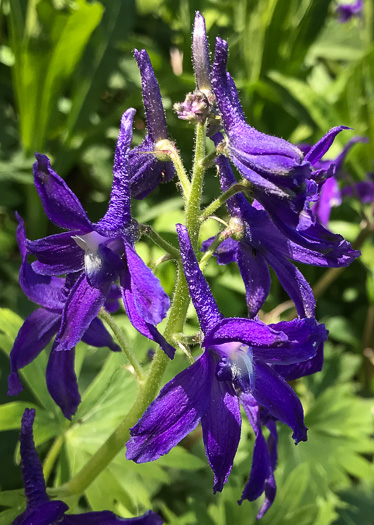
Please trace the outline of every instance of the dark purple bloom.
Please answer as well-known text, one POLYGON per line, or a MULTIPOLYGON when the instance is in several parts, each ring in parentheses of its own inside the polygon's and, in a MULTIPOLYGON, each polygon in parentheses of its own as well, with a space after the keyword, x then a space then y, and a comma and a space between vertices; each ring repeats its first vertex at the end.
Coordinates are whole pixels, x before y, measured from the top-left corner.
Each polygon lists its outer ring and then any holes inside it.
MULTIPOLYGON (((265 210, 256 208, 249 203, 242 194, 237 194, 228 200, 227 205, 236 227, 241 230, 240 240, 228 239, 221 244, 216 251, 217 261, 221 264, 227 264, 233 261, 237 262, 246 288, 247 303, 250 317, 255 317, 263 305, 270 291, 270 276, 268 265, 272 266, 282 285, 295 303, 298 313, 300 317, 314 317, 315 302, 312 290, 302 274, 288 259, 295 261, 319 266, 334 267, 349 265, 353 258, 349 250, 343 250, 344 246, 338 243, 332 245, 329 251, 308 248, 298 244, 284 236, 273 224, 265 210)), ((215 160, 219 170, 222 191, 229 189, 236 181, 228 160, 225 156, 221 155, 215 160)), ((212 237, 203 243, 202 250, 206 250, 213 240, 212 237)), ((221 140, 219 133, 212 138, 216 142, 221 140)))
POLYGON ((100 310, 111 292, 113 284, 120 278, 122 294, 127 314, 133 325, 140 333, 160 344, 170 358, 174 355, 174 350, 159 333, 155 327, 165 317, 170 304, 169 298, 162 288, 158 279, 137 254, 134 247, 137 233, 137 225, 131 217, 128 164, 128 157, 132 134, 132 124, 135 110, 129 109, 123 115, 114 158, 114 176, 110 202, 105 216, 97 223, 91 223, 78 199, 66 184, 52 169, 48 158, 44 155, 36 154, 37 161, 34 165, 35 184, 40 196, 47 216, 57 225, 70 231, 34 241, 26 241, 27 251, 36 256, 37 261, 32 264, 33 268, 37 273, 47 276, 61 275, 65 273, 78 275, 69 293, 65 303, 60 327, 56 339, 56 351, 68 350, 76 345, 100 310))
POLYGON ((205 335, 203 345, 205 350, 198 360, 165 385, 156 399, 148 408, 140 420, 131 430, 131 437, 127 445, 127 458, 139 462, 154 461, 169 451, 201 422, 206 453, 214 474, 214 492, 221 491, 229 475, 240 438, 241 419, 239 405, 242 395, 250 394, 259 406, 266 408, 271 416, 287 424, 293 431, 293 437, 296 443, 307 440, 307 430, 304 424, 302 406, 296 395, 280 374, 274 370, 274 365, 292 365, 312 359, 316 354, 317 348, 327 339, 324 325, 318 325, 314 319, 299 319, 267 326, 258 320, 235 318, 223 318, 216 304, 194 254, 186 228, 177 224, 183 265, 191 297, 198 315, 201 327, 205 335))
POLYGON ((316 243, 320 243, 323 250, 328 250, 332 243, 337 243, 337 238, 314 227, 312 216, 307 217, 310 203, 315 196, 316 186, 312 178, 317 176, 321 178, 328 175, 323 171, 313 172, 312 169, 329 148, 338 133, 348 127, 340 126, 332 129, 315 145, 305 157, 300 149, 285 140, 262 133, 246 123, 235 85, 230 74, 226 72, 227 56, 227 43, 218 37, 212 75, 212 84, 227 137, 225 148, 230 158, 242 175, 253 185, 251 190, 254 196, 267 211, 276 225, 290 238, 297 242, 302 240, 304 246, 313 248, 316 243), (296 233, 297 227, 301 231, 296 233))
POLYGON ((142 82, 143 100, 145 111, 147 130, 147 134, 143 142, 139 146, 129 151, 129 165, 131 196, 137 199, 143 199, 150 193, 161 183, 169 182, 175 175, 175 170, 171 161, 158 160, 152 153, 157 147, 157 143, 168 138, 166 121, 159 86, 155 76, 149 56, 145 50, 134 50, 134 54, 137 61, 141 76, 142 82))
POLYGON ((59 500, 50 501, 46 489, 42 466, 35 447, 33 436, 33 425, 35 414, 35 409, 25 409, 22 419, 20 441, 20 448, 22 469, 27 505, 26 510, 13 521, 11 525, 50 525, 57 522, 62 525, 115 525, 119 524, 148 525, 162 525, 162 520, 156 513, 149 511, 142 516, 134 518, 121 518, 110 511, 102 511, 79 514, 65 514, 69 509, 67 504, 59 500))
POLYGON ((339 17, 339 22, 344 23, 348 22, 351 18, 361 16, 363 8, 363 0, 357 0, 353 3, 347 4, 339 4, 336 8, 336 13, 339 17))
MULTIPOLYGON (((34 272, 27 260, 26 246, 26 235, 22 218, 16 214, 19 224, 17 230, 17 238, 22 258, 19 279, 20 285, 27 298, 41 306, 27 317, 16 338, 10 354, 11 372, 8 379, 8 395, 18 395, 23 389, 19 376, 18 371, 35 359, 57 333, 61 324, 66 299, 74 280, 74 274, 65 280, 57 277, 40 275, 34 272)), ((80 402, 80 397, 74 367, 75 351, 73 347, 69 352, 56 352, 56 342, 52 348, 49 358, 47 369, 47 387, 53 399, 60 407, 65 416, 69 419, 75 413, 80 402)), ((108 347, 114 351, 120 351, 120 347, 115 343, 99 318, 94 318, 81 338, 85 342, 95 347, 108 347)), ((110 293, 113 297, 117 294, 118 288, 114 286, 110 293)), ((113 308, 113 302, 109 308, 113 308)))

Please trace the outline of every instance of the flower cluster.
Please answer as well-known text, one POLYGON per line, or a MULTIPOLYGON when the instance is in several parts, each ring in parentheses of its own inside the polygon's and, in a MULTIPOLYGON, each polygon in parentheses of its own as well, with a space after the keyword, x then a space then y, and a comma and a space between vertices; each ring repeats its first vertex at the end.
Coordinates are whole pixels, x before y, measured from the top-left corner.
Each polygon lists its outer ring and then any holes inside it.
MULTIPOLYGON (((228 45, 223 39, 217 38, 214 60, 211 66, 204 18, 197 12, 193 35, 193 57, 197 89, 174 107, 179 118, 195 124, 214 144, 216 168, 230 217, 224 236, 205 240, 200 248, 216 257, 218 264, 237 263, 246 291, 248 318, 225 318, 220 311, 199 265, 198 234, 203 215, 200 209, 202 159, 190 181, 184 171, 175 145, 169 140, 159 86, 146 51, 134 51, 140 72, 148 134, 139 146, 131 148, 134 109, 128 109, 123 115, 114 157, 113 184, 107 212, 97 223, 91 222, 77 197, 56 173, 45 155, 37 154, 34 169, 35 184, 47 216, 53 223, 67 231, 37 240, 27 240, 23 220, 18 216, 18 241, 22 259, 19 282, 26 295, 41 306, 24 321, 10 355, 9 395, 17 395, 22 389, 18 372, 38 355, 54 337, 46 374, 49 392, 69 420, 76 412, 80 398, 74 367, 74 348, 81 340, 94 346, 120 350, 101 322, 102 311, 115 312, 121 297, 128 317, 136 330, 159 345, 169 358, 173 358, 175 350, 172 345, 183 327, 190 297, 195 308, 202 331, 202 354, 188 367, 167 383, 130 431, 126 457, 138 463, 152 461, 167 453, 201 423, 206 454, 214 476, 213 492, 222 491, 230 473, 241 436, 241 404, 254 431, 253 460, 240 502, 266 496, 257 516, 262 517, 274 501, 276 490, 274 474, 277 461, 277 422, 285 423, 291 430, 295 443, 308 440, 302 405, 288 381, 322 370, 326 328, 315 319, 315 300, 311 287, 295 263, 334 268, 348 266, 359 254, 341 236, 326 229, 328 215, 316 201, 338 173, 350 142, 336 162, 322 160, 335 138, 346 126, 334 127, 313 146, 300 148, 283 139, 260 132, 247 123, 234 81, 227 71, 228 45), (186 225, 176 224, 180 251, 158 236, 159 242, 179 264, 184 273, 178 274, 181 283, 171 304, 158 279, 137 253, 135 247, 141 229, 131 213, 131 197, 142 200, 161 183, 171 181, 176 174, 181 179, 186 205, 186 225), (271 287, 270 266, 297 308, 297 319, 266 325, 259 316, 271 287), (165 337, 156 328, 172 306, 165 337), (242 176, 238 184, 233 168, 242 176), (262 431, 264 426, 269 433, 266 441, 262 431)), ((15 523, 26 525, 34 515, 48 515, 42 523, 62 519, 61 523, 96 523, 95 517, 66 515, 67 506, 61 501, 49 502, 32 438, 33 411, 26 411, 22 422, 21 451, 28 504, 26 511, 15 523)), ((159 518, 152 513, 128 522, 135 523, 159 523, 159 518)), ((118 523, 123 521, 109 513, 104 523, 118 523)))

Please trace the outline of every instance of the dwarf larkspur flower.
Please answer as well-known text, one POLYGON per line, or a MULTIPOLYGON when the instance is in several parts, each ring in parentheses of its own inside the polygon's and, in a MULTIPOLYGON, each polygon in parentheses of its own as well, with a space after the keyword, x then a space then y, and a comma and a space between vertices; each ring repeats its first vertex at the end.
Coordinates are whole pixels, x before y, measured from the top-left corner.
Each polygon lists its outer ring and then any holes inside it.
POLYGON ((131 438, 127 445, 127 458, 139 462, 152 461, 167 453, 201 421, 206 453, 214 474, 214 491, 221 491, 229 475, 240 438, 241 419, 239 405, 242 394, 249 394, 275 418, 287 424, 292 429, 295 442, 306 440, 307 430, 304 424, 302 406, 296 395, 280 374, 274 371, 273 365, 291 365, 312 359, 316 354, 317 348, 326 340, 326 332, 323 326, 316 323, 314 319, 304 319, 267 326, 258 320, 234 318, 224 319, 217 307, 208 285, 200 270, 185 227, 177 225, 184 269, 191 296, 205 337, 203 343, 204 353, 194 364, 179 374, 162 389, 158 397, 148 408, 140 420, 131 430, 131 438))
POLYGON ((141 76, 142 82, 143 100, 145 111, 147 130, 147 135, 141 144, 129 152, 129 165, 131 196, 137 199, 143 199, 150 193, 161 183, 169 182, 175 175, 175 170, 173 164, 169 161, 160 160, 151 153, 157 149, 157 144, 161 141, 168 140, 167 128, 160 90, 156 79, 148 53, 144 50, 134 50, 134 54, 137 61, 141 76))
POLYGON ((26 510, 13 521, 11 525, 49 525, 56 523, 63 525, 122 525, 162 525, 162 520, 156 513, 149 511, 142 516, 134 518, 122 518, 109 511, 102 511, 77 514, 65 514, 69 509, 67 504, 59 500, 50 501, 46 489, 42 466, 35 447, 33 436, 33 425, 35 414, 35 409, 26 409, 23 415, 21 425, 20 447, 22 467, 22 474, 24 482, 27 505, 26 510))
POLYGON ((352 3, 345 3, 339 4, 336 8, 336 13, 339 17, 339 23, 345 23, 355 17, 358 17, 362 15, 363 7, 363 0, 357 0, 352 3))
POLYGON ((63 312, 62 321, 56 340, 58 344, 56 350, 68 350, 76 345, 104 304, 113 284, 119 279, 126 311, 131 322, 138 331, 147 337, 158 342, 171 358, 175 351, 154 327, 166 316, 170 301, 157 278, 137 254, 134 248, 137 232, 137 225, 131 216, 128 165, 128 156, 132 135, 132 124, 135 110, 129 109, 123 114, 114 160, 114 176, 110 202, 105 216, 96 224, 91 223, 78 199, 65 183, 52 169, 48 158, 44 155, 36 154, 37 161, 34 165, 35 184, 40 196, 47 216, 57 225, 70 231, 34 241, 27 241, 26 245, 29 252, 36 256, 37 260, 32 266, 37 273, 50 276, 80 272, 67 298, 63 312))
MULTIPOLYGON (((28 298, 41 306, 27 317, 16 338, 10 354, 11 372, 8 379, 8 395, 17 395, 24 389, 19 378, 18 371, 36 358, 39 353, 43 350, 58 331, 61 324, 66 298, 73 283, 71 278, 65 280, 57 277, 40 275, 35 272, 27 261, 26 244, 26 237, 23 220, 17 214, 18 222, 17 237, 22 258, 19 279, 22 290, 28 298)), ((73 348, 68 352, 57 352, 55 342, 50 354, 46 372, 48 389, 53 399, 60 407, 65 416, 70 419, 75 412, 80 402, 80 397, 74 367, 75 350, 73 348)), ((94 318, 81 338, 86 343, 96 347, 108 347, 114 351, 120 351, 119 345, 115 344, 100 319, 94 318)), ((114 298, 114 306, 110 303, 105 303, 105 307, 112 311, 116 308, 116 297, 118 289, 114 288, 110 293, 114 298)))

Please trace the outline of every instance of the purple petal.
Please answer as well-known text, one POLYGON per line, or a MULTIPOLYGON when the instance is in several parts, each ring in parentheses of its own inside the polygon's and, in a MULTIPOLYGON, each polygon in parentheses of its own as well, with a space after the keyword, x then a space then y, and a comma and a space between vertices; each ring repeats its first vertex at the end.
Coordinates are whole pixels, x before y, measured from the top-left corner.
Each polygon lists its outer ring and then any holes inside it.
POLYGON ((170 345, 154 326, 149 323, 145 322, 144 318, 140 315, 136 306, 131 286, 131 280, 128 272, 123 272, 121 276, 121 281, 122 295, 126 312, 130 321, 136 330, 146 337, 158 343, 168 356, 172 360, 176 350, 170 345))
POLYGON ((318 372, 322 370, 324 358, 323 351, 323 343, 320 343, 317 348, 315 356, 309 360, 294 364, 284 366, 282 365, 276 365, 273 367, 275 371, 279 373, 282 377, 288 381, 292 381, 297 379, 301 377, 307 376, 318 372))
MULTIPOLYGON (((228 238, 221 243, 218 247, 214 253, 214 255, 217 259, 217 263, 221 265, 225 265, 232 262, 236 262, 236 253, 238 246, 238 242, 230 238, 228 238)), ((215 236, 205 240, 202 244, 201 251, 205 252, 210 246, 215 239, 215 236)))
POLYGON ((371 204, 374 200, 374 182, 368 181, 362 181, 353 184, 342 189, 341 193, 343 197, 349 196, 350 197, 355 197, 365 204, 371 204))
POLYGON ((221 492, 230 472, 240 439, 241 421, 239 402, 237 397, 231 386, 214 378, 212 384, 212 388, 209 398, 209 402, 201 421, 202 425, 204 443, 207 457, 214 474, 214 483, 213 492, 221 492))
POLYGON ((305 160, 310 162, 314 166, 324 155, 329 149, 334 141, 336 137, 341 131, 351 129, 353 129, 346 126, 338 126, 333 128, 318 141, 308 152, 305 156, 305 160))
POLYGON ((35 184, 37 190, 39 194, 47 217, 58 226, 71 230, 78 229, 85 231, 92 231, 92 225, 76 195, 72 192, 63 179, 55 173, 51 167, 50 162, 47 156, 36 153, 35 156, 37 160, 34 164, 33 168, 35 184))
POLYGON ((267 261, 272 267, 277 275, 280 282, 283 287, 295 304, 299 317, 314 317, 315 311, 315 301, 312 289, 298 268, 291 263, 286 259, 281 257, 277 254, 268 253, 266 256, 267 261))
POLYGON ((205 333, 215 326, 222 318, 222 314, 220 312, 214 299, 208 284, 199 267, 196 257, 194 253, 188 233, 187 228, 181 224, 177 224, 176 227, 178 235, 184 271, 192 300, 196 310, 202 330, 205 333))
POLYGON ((339 189, 338 184, 335 179, 331 177, 324 182, 321 188, 319 198, 315 204, 312 209, 314 214, 322 225, 327 226, 330 216, 331 210, 333 206, 338 206, 342 203, 341 193, 339 189))
POLYGON ((47 367, 46 374, 47 387, 52 398, 61 409, 65 417, 70 420, 76 412, 81 400, 78 387, 77 380, 74 368, 75 352, 74 347, 68 351, 60 352, 56 351, 56 342, 51 351, 47 367))
POLYGON ((30 510, 48 501, 42 467, 41 463, 36 450, 33 435, 33 426, 35 415, 35 409, 25 409, 22 419, 21 425, 20 446, 22 473, 27 501, 27 508, 30 510))
POLYGON ((249 479, 245 487, 240 501, 240 505, 244 499, 251 501, 255 500, 265 491, 265 483, 272 473, 270 458, 268 448, 262 432, 260 417, 260 408, 254 398, 249 394, 241 394, 240 399, 242 404, 255 434, 255 442, 253 452, 252 465, 249 479))
POLYGON ((86 253, 85 258, 85 272, 88 283, 93 287, 98 289, 103 293, 107 294, 113 283, 117 280, 120 273, 124 267, 123 261, 119 255, 103 244, 102 243, 94 253, 86 253))
POLYGON ((107 235, 111 232, 118 232, 122 230, 125 224, 131 221, 131 202, 129 178, 129 152, 133 135, 132 131, 133 119, 137 110, 130 108, 122 115, 120 131, 118 137, 114 156, 113 177, 113 184, 108 209, 105 215, 94 228, 102 235, 107 235))
POLYGON ((26 247, 28 252, 36 256, 38 260, 31 265, 34 271, 43 275, 61 275, 65 273, 77 272, 84 268, 84 251, 76 243, 72 237, 72 233, 67 232, 32 241, 26 240, 26 247))
POLYGON ((139 315, 143 317, 145 322, 155 325, 160 323, 165 317, 170 306, 170 299, 163 289, 159 280, 152 271, 144 262, 130 245, 126 243, 125 246, 126 260, 131 283, 131 290, 134 300, 135 305, 138 311, 139 315))
POLYGON ((166 123, 159 86, 156 79, 148 53, 144 50, 139 51, 135 49, 134 54, 136 60, 141 74, 143 99, 146 117, 148 133, 153 143, 155 143, 162 139, 167 139, 167 128, 166 123))
POLYGON ((179 374, 171 381, 164 386, 156 400, 152 402, 136 425, 130 431, 131 437, 127 444, 127 450, 126 457, 138 463, 146 462, 155 460, 167 453, 175 446, 189 433, 196 428, 206 409, 209 399, 214 371, 215 361, 205 352, 197 361, 179 374))
POLYGON ((112 337, 109 333, 100 319, 95 318, 91 323, 83 336, 81 340, 87 344, 97 348, 102 347, 107 347, 114 351, 121 351, 121 348, 114 342, 112 337))
POLYGON ((8 395, 18 395, 23 389, 17 371, 32 362, 47 345, 58 330, 61 319, 61 314, 51 312, 42 308, 31 313, 26 319, 19 331, 10 354, 11 373, 8 379, 8 395))
POLYGON ((119 307, 120 307, 119 300, 121 297, 121 292, 120 288, 116 285, 112 285, 110 290, 106 298, 106 301, 104 306, 106 310, 110 313, 114 313, 118 311, 119 307))
POLYGON ((161 183, 166 183, 172 180, 176 173, 173 165, 171 161, 161 161, 156 158, 150 152, 154 152, 155 146, 148 134, 143 142, 138 146, 132 149, 129 154, 129 165, 130 175, 131 197, 142 200, 150 193, 161 183))
POLYGON ((65 304, 62 316, 61 326, 56 337, 56 342, 59 342, 56 351, 69 350, 75 346, 80 341, 90 325, 92 321, 98 314, 105 301, 105 295, 99 290, 90 286, 87 281, 85 274, 82 273, 71 290, 65 304))
POLYGON ((12 525, 50 525, 53 523, 59 523, 63 524, 65 523, 64 519, 61 521, 65 513, 69 508, 67 504, 61 501, 58 500, 54 501, 48 501, 40 505, 29 513, 21 515, 13 521, 12 525))
POLYGON ((271 415, 289 426, 293 431, 293 438, 296 444, 301 441, 307 441, 307 429, 304 424, 303 408, 300 401, 292 389, 283 378, 268 366, 257 362, 255 365, 255 382, 252 394, 258 403, 268 409, 271 415))
POLYGON ((100 511, 96 512, 84 513, 79 515, 69 514, 65 515, 61 525, 115 525, 119 524, 138 525, 162 525, 163 521, 156 513, 149 511, 142 516, 131 518, 123 518, 116 516, 112 511, 100 511))
POLYGON ((205 347, 209 347, 231 342, 241 342, 250 346, 256 347, 277 345, 288 340, 287 335, 281 331, 275 330, 258 320, 254 320, 241 318, 228 318, 222 320, 218 323, 206 334, 203 345, 205 347))
POLYGON ((24 226, 24 221, 16 211, 16 217, 18 222, 17 233, 17 240, 22 258, 22 262, 19 275, 19 282, 22 290, 30 300, 46 308, 57 310, 62 310, 61 293, 63 286, 63 280, 55 277, 45 276, 40 275, 35 272, 27 261, 26 242, 26 234, 24 226))
POLYGON ((270 292, 271 280, 267 263, 262 255, 244 244, 244 242, 240 242, 240 247, 237 251, 237 260, 240 272, 245 286, 248 311, 249 313, 249 317, 255 317, 263 305, 270 292))
POLYGON ((204 17, 197 11, 195 16, 193 33, 192 44, 192 50, 194 70, 197 88, 200 90, 208 90, 211 88, 210 81, 210 58, 204 17))

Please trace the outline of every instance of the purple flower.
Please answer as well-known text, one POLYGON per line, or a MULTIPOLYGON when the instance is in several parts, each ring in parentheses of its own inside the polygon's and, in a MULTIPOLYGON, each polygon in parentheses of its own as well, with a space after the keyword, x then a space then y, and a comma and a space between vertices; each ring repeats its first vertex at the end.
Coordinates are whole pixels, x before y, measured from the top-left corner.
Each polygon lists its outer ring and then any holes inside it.
POLYGON ((165 161, 157 159, 152 153, 157 147, 157 142, 168 139, 167 128, 161 96, 158 84, 148 55, 145 50, 134 50, 134 54, 137 61, 141 76, 142 81, 143 99, 145 111, 147 127, 147 135, 143 142, 138 146, 129 152, 129 164, 131 197, 138 199, 143 199, 150 193, 161 183, 169 182, 175 175, 175 170, 171 161, 165 161))
MULTIPOLYGON (((215 253, 219 264, 227 264, 233 261, 237 262, 246 289, 247 303, 250 317, 256 316, 268 296, 270 289, 270 276, 268 265, 273 268, 282 285, 295 303, 298 313, 300 317, 314 317, 315 302, 312 290, 303 275, 288 259, 298 262, 320 266, 335 267, 348 265, 352 260, 351 249, 344 250, 344 242, 340 236, 340 243, 332 244, 329 251, 325 250, 318 250, 318 246, 307 248, 285 237, 273 224, 265 210, 256 208, 249 203, 242 194, 237 194, 228 200, 227 205, 234 224, 242 232, 237 235, 236 240, 228 239, 219 246, 215 253)), ((215 160, 219 170, 222 191, 229 189, 236 181, 228 160, 225 156, 221 155, 215 160)), ((203 243, 202 250, 206 250, 213 240, 213 237, 203 243)), ((213 137, 214 142, 221 142, 221 133, 213 137)))
POLYGON ((221 491, 229 475, 240 438, 241 419, 239 401, 246 406, 248 394, 273 417, 287 424, 293 431, 293 438, 296 443, 307 440, 307 429, 304 424, 302 406, 295 393, 279 372, 274 371, 274 365, 289 366, 313 359, 318 349, 326 339, 326 332, 323 325, 318 325, 314 319, 299 319, 267 326, 258 320, 239 318, 223 318, 215 302, 208 285, 200 270, 185 226, 177 225, 183 265, 191 297, 198 315, 201 327, 205 335, 203 345, 205 351, 197 361, 164 386, 156 399, 148 408, 137 424, 130 430, 131 437, 127 445, 127 458, 139 462, 153 461, 168 452, 201 422, 206 453, 214 475, 214 492, 221 491))
MULTIPOLYGON (((27 262, 26 243, 26 235, 22 218, 16 214, 19 224, 17 230, 17 238, 22 258, 22 264, 20 269, 19 280, 22 290, 29 299, 41 306, 27 317, 16 338, 10 354, 11 372, 8 379, 8 395, 18 395, 23 389, 18 372, 22 368, 34 360, 47 345, 58 331, 61 324, 66 298, 76 277, 73 273, 66 280, 57 277, 40 275, 34 272, 31 265, 27 262)), ((49 358, 46 374, 48 389, 53 399, 60 407, 66 418, 70 419, 76 411, 80 401, 80 397, 74 367, 75 351, 73 347, 69 352, 56 352, 57 343, 54 343, 49 358)), ((86 343, 96 347, 108 347, 114 351, 120 351, 119 345, 115 344, 100 319, 94 318, 80 338, 86 343)), ((118 287, 113 287, 109 294, 112 301, 105 303, 105 307, 112 311, 116 309, 118 287)))
MULTIPOLYGON (((336 159, 328 160, 319 160, 316 165, 317 169, 324 170, 330 172, 331 176, 319 184, 318 193, 318 200, 312 206, 313 213, 322 225, 326 226, 329 220, 332 207, 341 205, 342 200, 342 196, 355 196, 365 203, 369 203, 373 201, 374 197, 374 183, 370 180, 358 182, 339 190, 338 180, 342 178, 343 174, 343 163, 352 146, 358 142, 367 142, 366 137, 353 137, 346 145, 336 159)), ((303 152, 307 154, 310 150, 310 146, 306 145, 301 145, 303 152)))
POLYGON ((121 518, 110 511, 103 511, 78 514, 66 514, 69 508, 67 504, 59 500, 50 501, 46 489, 42 466, 35 447, 33 436, 33 425, 35 414, 35 409, 25 409, 21 424, 20 447, 22 469, 27 505, 26 510, 13 521, 11 525, 50 525, 57 522, 62 525, 98 525, 102 524, 109 525, 131 524, 138 525, 162 525, 162 520, 156 513, 149 511, 142 516, 134 518, 121 518))
POLYGON ((339 17, 339 22, 344 23, 348 22, 351 18, 358 17, 362 15, 363 5, 363 0, 356 0, 356 2, 348 4, 339 4, 336 8, 336 13, 339 17))
POLYGON ((37 261, 32 264, 34 271, 42 275, 51 276, 65 274, 73 274, 77 276, 65 302, 60 328, 56 337, 56 351, 71 349, 80 340, 90 324, 104 304, 115 282, 120 279, 121 290, 127 314, 134 327, 142 334, 160 344, 169 357, 174 356, 174 350, 154 327, 165 317, 170 304, 169 298, 162 288, 158 279, 137 254, 134 247, 137 233, 137 225, 131 217, 128 166, 128 156, 132 135, 132 122, 136 110, 129 109, 123 115, 114 158, 114 176, 110 202, 105 216, 97 223, 91 223, 78 199, 61 178, 52 169, 48 158, 44 155, 36 154, 37 161, 34 165, 35 184, 42 201, 44 209, 49 219, 59 226, 70 231, 34 241, 25 241, 28 252, 36 256, 37 261))
MULTIPOLYGON (((302 216, 309 207, 310 201, 314 196, 316 184, 310 180, 313 174, 312 169, 331 145, 336 135, 344 129, 349 129, 345 126, 340 126, 332 129, 316 144, 304 158, 302 151, 287 141, 260 132, 246 123, 235 85, 230 74, 226 72, 227 56, 227 43, 218 37, 212 73, 212 84, 227 137, 225 148, 230 158, 242 175, 253 185, 252 190, 254 196, 271 216, 276 225, 288 236, 298 227, 303 220, 302 216)), ((304 245, 311 247, 316 241, 314 234, 321 238, 321 232, 309 232, 304 239, 304 245)), ((314 172, 314 176, 324 177, 325 173, 318 170, 318 173, 314 172)), ((308 218, 308 229, 311 225, 312 218, 308 218)))

